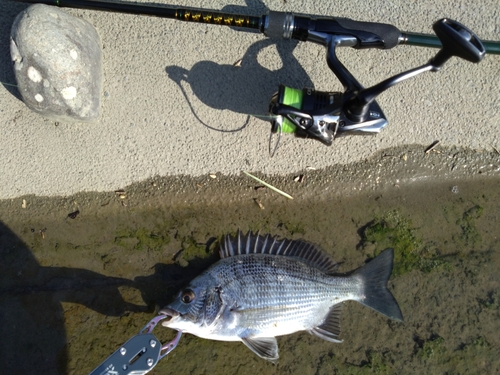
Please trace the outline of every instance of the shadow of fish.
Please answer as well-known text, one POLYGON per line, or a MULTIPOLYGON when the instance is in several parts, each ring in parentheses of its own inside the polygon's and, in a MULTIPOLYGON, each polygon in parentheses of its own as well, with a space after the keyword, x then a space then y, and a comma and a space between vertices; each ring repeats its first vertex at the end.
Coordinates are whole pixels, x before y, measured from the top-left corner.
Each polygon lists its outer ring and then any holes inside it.
POLYGON ((171 318, 161 325, 208 339, 226 341, 241 341, 260 357, 273 361, 279 358, 276 337, 304 330, 330 342, 340 342, 340 314, 344 300, 355 300, 395 320, 402 321, 403 317, 396 301, 386 286, 392 270, 393 260, 393 249, 388 249, 361 268, 347 275, 335 275, 336 263, 318 248, 302 240, 279 240, 269 235, 263 236, 238 232, 236 237, 226 236, 220 250, 220 260, 196 278, 174 298, 174 300, 159 312, 171 318))

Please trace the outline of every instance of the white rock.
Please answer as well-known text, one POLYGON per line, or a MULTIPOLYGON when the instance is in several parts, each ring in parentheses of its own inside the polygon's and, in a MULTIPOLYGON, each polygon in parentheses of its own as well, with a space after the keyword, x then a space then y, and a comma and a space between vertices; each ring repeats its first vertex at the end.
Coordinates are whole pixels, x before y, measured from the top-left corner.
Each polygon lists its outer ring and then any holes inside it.
POLYGON ((94 27, 87 21, 67 14, 56 7, 40 4, 36 4, 27 8, 16 17, 11 30, 11 57, 14 64, 14 70, 19 90, 24 101, 29 108, 45 117, 60 121, 94 121, 101 115, 102 55, 100 38, 94 27))

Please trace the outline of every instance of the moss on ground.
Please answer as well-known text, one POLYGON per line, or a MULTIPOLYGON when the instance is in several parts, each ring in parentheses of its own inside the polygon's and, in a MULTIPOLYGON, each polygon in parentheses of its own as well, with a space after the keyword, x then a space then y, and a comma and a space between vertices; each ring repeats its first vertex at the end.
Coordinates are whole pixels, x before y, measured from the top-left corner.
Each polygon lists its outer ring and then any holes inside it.
POLYGON ((367 254, 371 256, 376 256, 382 251, 387 248, 393 248, 395 253, 393 273, 393 276, 398 276, 417 269, 423 272, 430 272, 436 269, 445 269, 450 267, 449 263, 440 256, 438 247, 432 243, 424 244, 419 235, 416 229, 414 229, 410 220, 403 217, 396 211, 392 210, 379 217, 374 219, 369 225, 364 228, 362 235, 362 243, 365 248, 370 244, 374 245, 374 254, 367 254))
POLYGON ((163 233, 157 233, 145 228, 140 228, 130 231, 125 231, 117 234, 115 238, 114 243, 119 246, 127 248, 131 248, 135 250, 145 250, 149 249, 154 250, 160 250, 166 245, 170 242, 169 236, 163 233))
POLYGON ((445 339, 441 337, 437 336, 425 342, 416 355, 428 366, 437 369, 442 369, 443 373, 447 370, 452 373, 483 373, 484 367, 488 368, 488 364, 493 362, 497 356, 497 351, 486 341, 484 337, 479 336, 470 343, 461 346, 455 350, 451 350, 445 346, 445 339), (480 364, 480 367, 475 367, 474 363, 480 364))
POLYGON ((471 208, 467 210, 463 213, 462 217, 457 220, 456 223, 461 228, 461 232, 459 238, 464 244, 469 245, 475 245, 481 241, 481 236, 476 226, 476 220, 482 216, 483 212, 483 207, 476 205, 471 208))
POLYGON ((431 359, 432 358, 436 358, 443 355, 447 351, 443 344, 445 340, 441 337, 438 336, 426 341, 425 342, 418 354, 419 357, 425 360, 431 359))

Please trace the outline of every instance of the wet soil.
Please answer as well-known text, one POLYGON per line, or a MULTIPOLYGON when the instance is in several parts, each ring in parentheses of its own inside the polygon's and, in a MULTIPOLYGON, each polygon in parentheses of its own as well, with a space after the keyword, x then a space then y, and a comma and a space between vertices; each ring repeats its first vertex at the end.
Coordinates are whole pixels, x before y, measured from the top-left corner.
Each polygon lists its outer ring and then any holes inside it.
MULTIPOLYGON (((241 343, 211 341, 184 334, 177 348, 151 372, 155 374, 246 374, 265 373, 288 374, 418 374, 427 373, 460 374, 500 373, 500 270, 500 159, 498 153, 451 149, 426 154, 418 147, 387 150, 367 161, 325 170, 304 170, 302 182, 298 176, 259 176, 295 197, 289 201, 243 176, 159 177, 109 193, 82 193, 68 197, 46 197, 28 196, 0 202, 0 334, 0 355, 5 373, 86 374, 140 330, 182 285, 216 260, 217 241, 226 233, 253 230, 289 238, 300 238, 315 243, 341 263, 339 272, 350 272, 388 246, 395 248, 395 266, 389 286, 404 313, 405 323, 395 322, 355 302, 346 303, 342 320, 342 344, 333 344, 302 332, 279 338, 280 360, 276 366, 257 357, 241 343)), ((154 332, 163 343, 174 337, 174 332, 159 326, 154 332)))

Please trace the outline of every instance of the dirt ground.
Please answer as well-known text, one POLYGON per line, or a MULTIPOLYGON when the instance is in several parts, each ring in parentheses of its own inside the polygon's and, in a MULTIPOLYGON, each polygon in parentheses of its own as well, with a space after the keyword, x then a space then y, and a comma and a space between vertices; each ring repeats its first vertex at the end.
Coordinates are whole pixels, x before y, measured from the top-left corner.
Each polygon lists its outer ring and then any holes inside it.
MULTIPOLYGON (((216 260, 217 241, 228 232, 255 230, 289 238, 302 238, 318 245, 340 262, 340 272, 352 271, 386 247, 394 247, 396 256, 390 288, 399 303, 405 319, 404 323, 394 322, 355 302, 346 303, 342 320, 342 344, 332 344, 302 332, 279 338, 280 360, 276 366, 257 357, 242 344, 211 341, 184 334, 177 348, 150 373, 157 374, 246 374, 265 373, 288 374, 420 374, 427 373, 458 374, 500 373, 500 294, 500 236, 500 159, 497 153, 445 149, 427 154, 417 146, 404 149, 390 149, 366 161, 336 168, 303 171, 303 182, 299 176, 259 176, 294 196, 289 201, 244 176, 221 176, 157 178, 116 191, 51 198, 30 196, 0 202, 0 304, 1 334, 0 355, 5 373, 86 374, 142 328, 182 285, 216 260)), ((175 332, 159 327, 153 332, 163 343, 173 338, 175 332)))

